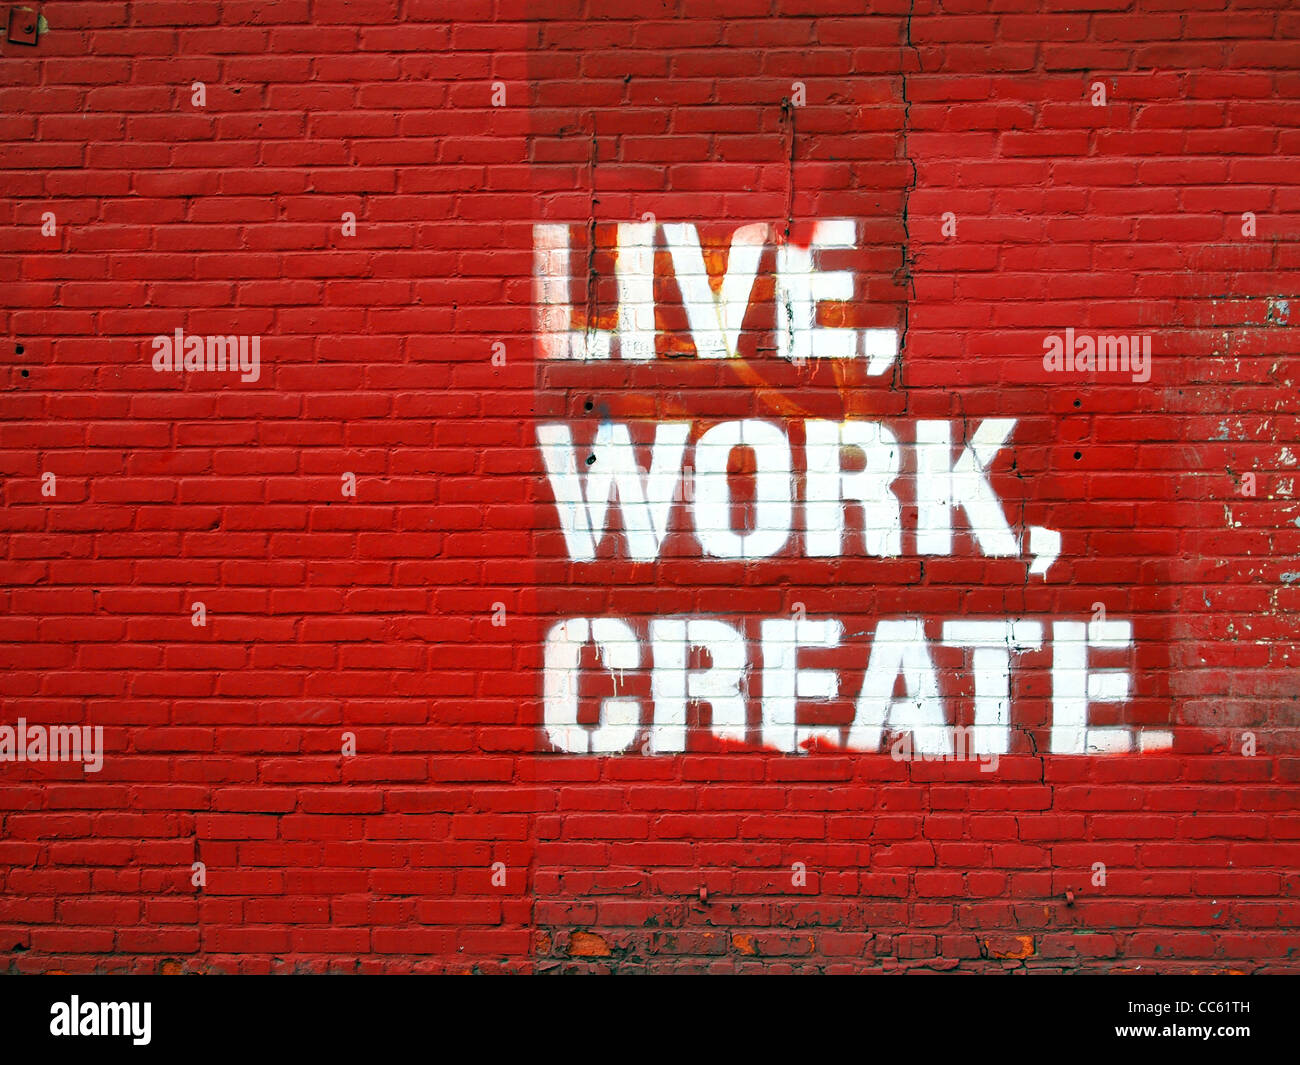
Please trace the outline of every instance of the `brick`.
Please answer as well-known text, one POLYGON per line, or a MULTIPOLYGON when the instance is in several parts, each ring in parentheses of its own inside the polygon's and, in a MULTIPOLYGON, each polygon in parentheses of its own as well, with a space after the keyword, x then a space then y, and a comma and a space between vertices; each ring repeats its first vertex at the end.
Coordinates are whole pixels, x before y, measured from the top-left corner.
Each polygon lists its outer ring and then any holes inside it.
MULTIPOLYGON (((103 726, 104 766, 6 761, 0 803, 0 964, 16 971, 495 972, 1297 971, 1300 732, 1294 725, 1297 599, 1295 317, 1297 17, 1278 2, 1073 0, 946 3, 942 12, 832 0, 736 0, 669 19, 652 0, 551 5, 423 0, 148 0, 63 6, 52 35, 0 70, 4 361, 0 726, 103 726), (635 556, 625 470, 593 559, 573 558, 539 443, 542 424, 571 429, 576 473, 603 475, 597 427, 628 425, 634 462, 652 460, 656 422, 687 424, 686 467, 649 558, 635 556), (850 730, 884 619, 918 619, 946 726, 1010 695, 1005 749, 991 759, 893 758, 894 731, 850 730), (849 218, 854 246, 817 251, 817 270, 846 272, 851 299, 816 301, 814 326, 905 329, 900 359, 874 378, 863 357, 782 359, 777 263, 804 252, 816 221, 849 218), (1089 745, 1131 739, 1127 752, 1056 751, 1058 621, 1087 627, 1098 607, 1133 628, 1132 648, 1089 647, 1081 667, 1127 673, 1123 699, 1088 699, 1089 745), (948 475, 920 426, 947 427, 949 468, 992 419, 1016 422, 980 472, 1003 510, 1010 547, 994 550, 968 507, 946 507, 952 546, 924 551, 923 503, 948 475), (875 553, 851 478, 885 456, 836 437, 821 459, 848 465, 816 487, 816 423, 882 427, 897 441, 898 548, 875 553), (569 225, 571 329, 612 338, 609 359, 548 358, 535 312, 535 224, 569 225), (548 720, 546 634, 574 617, 625 620, 635 638, 579 647, 576 722, 548 720), (1044 369, 1045 341, 1065 333, 1152 338, 1151 378, 1044 369), (154 371, 154 337, 260 337, 258 380, 230 371, 154 371), (618 226, 654 216, 653 280, 639 307, 620 310, 618 226), (984 692, 1000 647, 958 646, 963 621, 1037 622, 1041 638, 1011 652, 1007 692, 984 692), (708 701, 695 688, 727 653, 652 624, 688 618, 731 624, 744 657, 708 701), (750 299, 734 321, 713 311, 744 257, 733 235, 765 223, 750 299), (788 535, 770 550, 726 554, 723 543, 789 497, 788 535), (779 429, 791 469, 759 477, 758 423, 779 429), (746 436, 710 476, 702 434, 740 421, 746 436), (1062 535, 1047 578, 1028 569, 1035 525, 1062 535), (639 724, 595 733, 605 699, 635 704, 639 724), (633 309, 651 328, 645 360, 621 357, 633 309), (707 357, 711 319, 734 330, 735 358, 707 357), (838 622, 830 645, 782 624, 838 622), (562 753, 569 729, 597 751, 562 753), (699 241, 669 250, 669 224, 699 241)), ((884 677, 879 703, 915 694, 884 677)))

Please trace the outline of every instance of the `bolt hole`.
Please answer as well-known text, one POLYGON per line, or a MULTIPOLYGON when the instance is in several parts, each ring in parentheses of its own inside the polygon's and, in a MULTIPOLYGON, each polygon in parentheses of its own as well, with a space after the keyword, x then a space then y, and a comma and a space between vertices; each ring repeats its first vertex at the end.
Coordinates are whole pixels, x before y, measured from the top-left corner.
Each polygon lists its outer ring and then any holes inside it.
POLYGON ((586 465, 590 466, 596 461, 595 454, 590 454, 586 460, 586 465))
POLYGON ((29 371, 26 369, 21 369, 21 375, 24 379, 29 377, 29 371))
POLYGON ((24 353, 24 346, 21 344, 16 344, 15 349, 16 353, 20 355, 24 353))
POLYGON ((594 404, 592 400, 588 399, 584 405, 584 410, 589 412, 593 410, 594 404))
POLYGON ((1073 402, 1073 407, 1077 408, 1081 407, 1081 400, 1077 398, 1073 402))
POLYGON ((1074 459, 1079 461, 1082 457, 1082 453, 1077 450, 1074 454, 1074 459))

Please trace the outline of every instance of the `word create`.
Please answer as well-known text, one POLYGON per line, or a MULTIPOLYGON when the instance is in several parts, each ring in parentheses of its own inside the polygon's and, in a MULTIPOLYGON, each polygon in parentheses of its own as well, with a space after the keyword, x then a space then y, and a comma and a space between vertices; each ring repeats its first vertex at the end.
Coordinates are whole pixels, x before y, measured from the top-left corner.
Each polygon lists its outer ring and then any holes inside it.
MULTIPOLYGON (((910 735, 910 747, 922 756, 953 753, 953 715, 946 706, 924 622, 919 618, 885 618, 877 623, 848 729, 799 723, 799 705, 840 699, 840 675, 834 670, 801 667, 800 652, 840 648, 845 629, 839 618, 781 617, 761 619, 756 647, 740 627, 718 617, 654 617, 640 633, 631 621, 615 617, 570 618, 553 625, 545 640, 544 724, 549 741, 559 752, 613 754, 630 750, 648 724, 645 754, 686 752, 688 705, 709 707, 713 735, 734 745, 748 742, 751 673, 758 675, 761 746, 792 754, 820 744, 863 752, 879 752, 887 733, 910 735), (599 722, 594 728, 579 724, 583 650, 592 644, 616 692, 600 702, 599 722), (627 673, 644 669, 648 643, 652 709, 647 722, 642 701, 625 693, 627 673), (689 669, 695 650, 708 654, 708 668, 689 669), (901 677, 904 695, 895 695, 901 677)), ((1132 646, 1132 624, 1126 621, 1052 620, 1049 639, 1043 622, 1007 618, 958 618, 942 622, 942 645, 970 649, 974 686, 974 721, 969 730, 973 754, 1004 754, 1010 752, 1012 660, 1014 655, 1051 645, 1051 752, 1059 755, 1128 751, 1133 742, 1128 728, 1090 727, 1087 713, 1091 704, 1122 702, 1129 697, 1130 675, 1124 668, 1094 668, 1095 653, 1129 651, 1132 646)), ((1162 736, 1144 734, 1143 749, 1162 745, 1162 736)))

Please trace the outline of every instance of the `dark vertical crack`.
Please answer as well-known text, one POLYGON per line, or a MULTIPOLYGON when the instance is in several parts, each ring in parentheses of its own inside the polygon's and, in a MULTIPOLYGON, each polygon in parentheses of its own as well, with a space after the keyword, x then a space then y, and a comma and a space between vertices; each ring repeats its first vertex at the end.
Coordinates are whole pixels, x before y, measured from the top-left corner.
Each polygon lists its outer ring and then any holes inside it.
POLYGON ((781 113, 782 123, 788 126, 789 138, 786 207, 786 224, 783 238, 788 242, 793 222, 793 204, 795 181, 794 177, 796 142, 795 108, 790 97, 784 97, 781 102, 781 113))
POLYGON ((902 155, 911 168, 911 181, 903 190, 902 220, 903 234, 900 265, 894 276, 895 283, 908 289, 903 308, 903 320, 899 346, 899 356, 895 364, 895 373, 898 373, 907 343, 910 320, 910 302, 915 296, 915 291, 910 248, 910 197, 918 182, 918 170, 909 149, 910 115, 911 101, 908 94, 908 73, 907 50, 916 58, 916 71, 921 71, 920 53, 912 42, 911 28, 915 10, 915 0, 911 0, 904 26, 903 49, 900 53, 900 76, 903 105, 902 140, 902 155))
POLYGON ((595 186, 595 171, 597 164, 598 148, 595 127, 595 117, 593 113, 592 119, 591 138, 589 158, 589 182, 590 196, 588 230, 588 255, 587 259, 585 343, 589 351, 596 318, 595 310, 597 282, 596 263, 596 209, 598 202, 595 186))

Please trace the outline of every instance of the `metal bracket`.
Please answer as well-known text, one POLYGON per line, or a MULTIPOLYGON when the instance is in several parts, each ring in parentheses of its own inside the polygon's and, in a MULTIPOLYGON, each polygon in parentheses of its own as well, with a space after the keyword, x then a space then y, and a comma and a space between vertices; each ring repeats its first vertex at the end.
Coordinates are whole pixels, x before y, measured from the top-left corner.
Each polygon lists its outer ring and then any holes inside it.
POLYGON ((10 43, 34 46, 38 45, 38 30, 40 20, 36 11, 26 7, 12 7, 9 13, 7 39, 10 43))

